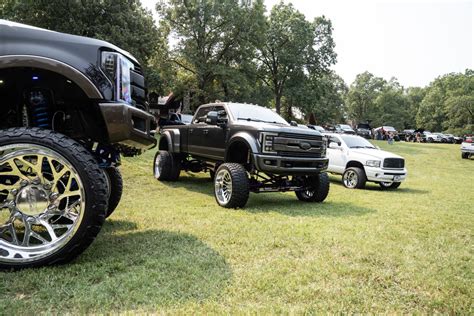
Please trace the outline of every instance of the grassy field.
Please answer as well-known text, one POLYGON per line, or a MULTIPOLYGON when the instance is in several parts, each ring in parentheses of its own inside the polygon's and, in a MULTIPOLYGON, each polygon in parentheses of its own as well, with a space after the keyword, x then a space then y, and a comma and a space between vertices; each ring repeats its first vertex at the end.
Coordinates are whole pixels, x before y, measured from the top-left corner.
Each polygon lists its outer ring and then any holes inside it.
POLYGON ((376 144, 406 157, 409 177, 397 191, 381 191, 377 185, 369 184, 365 190, 349 190, 342 187, 339 177, 331 176, 331 189, 328 199, 322 204, 299 203, 293 193, 252 194, 246 209, 230 210, 218 207, 212 193, 213 187, 207 175, 181 174, 181 181, 171 184, 158 183, 152 176, 153 151, 136 158, 124 159, 122 169, 125 182, 124 197, 116 212, 105 225, 97 240, 86 252, 70 265, 15 272, 0 273, 0 314, 65 313, 148 312, 187 313, 302 313, 333 312, 474 313, 473 297, 474 160, 461 160, 459 145, 412 144, 398 143, 392 146, 377 141, 376 144))

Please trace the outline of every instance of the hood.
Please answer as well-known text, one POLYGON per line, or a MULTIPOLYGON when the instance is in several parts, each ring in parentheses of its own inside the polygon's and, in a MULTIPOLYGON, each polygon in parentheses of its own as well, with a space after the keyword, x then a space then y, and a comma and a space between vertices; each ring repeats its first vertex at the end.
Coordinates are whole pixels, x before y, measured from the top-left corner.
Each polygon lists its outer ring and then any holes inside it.
POLYGON ((233 123, 233 126, 237 128, 240 127, 247 129, 250 127, 254 129, 259 131, 279 133, 283 133, 302 134, 312 136, 322 136, 322 134, 315 130, 308 128, 288 126, 279 124, 260 122, 248 121, 240 120, 233 123))
POLYGON ((58 43, 64 44, 68 42, 72 46, 91 46, 97 48, 107 48, 110 50, 116 51, 122 54, 134 62, 138 64, 138 61, 128 52, 108 42, 91 38, 53 31, 28 25, 0 19, 0 33, 2 37, 11 34, 13 38, 17 41, 22 39, 28 41, 33 41, 50 42, 53 46, 58 43))
POLYGON ((363 148, 359 148, 357 149, 351 149, 349 152, 349 156, 354 154, 366 156, 368 160, 369 159, 377 159, 382 160, 386 158, 396 158, 405 159, 402 157, 387 151, 375 149, 363 148))

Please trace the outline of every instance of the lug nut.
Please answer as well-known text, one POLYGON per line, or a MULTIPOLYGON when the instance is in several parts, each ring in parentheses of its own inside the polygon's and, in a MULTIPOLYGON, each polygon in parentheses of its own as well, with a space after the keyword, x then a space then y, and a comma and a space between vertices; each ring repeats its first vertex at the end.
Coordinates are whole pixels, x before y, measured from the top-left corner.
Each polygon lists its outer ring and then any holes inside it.
POLYGON ((55 192, 56 193, 51 193, 49 197, 50 197, 50 200, 54 200, 53 201, 57 199, 59 196, 59 194, 55 192))
POLYGON ((38 185, 40 183, 40 179, 38 177, 36 178, 32 181, 33 184, 38 185))
POLYGON ((49 190, 50 190, 52 186, 51 185, 50 183, 45 183, 43 186, 44 189, 49 190))
POLYGON ((11 192, 12 196, 13 194, 14 196, 18 194, 18 190, 16 189, 12 189, 11 192))
POLYGON ((22 180, 20 183, 21 186, 23 187, 28 185, 29 183, 29 181, 27 180, 22 180))

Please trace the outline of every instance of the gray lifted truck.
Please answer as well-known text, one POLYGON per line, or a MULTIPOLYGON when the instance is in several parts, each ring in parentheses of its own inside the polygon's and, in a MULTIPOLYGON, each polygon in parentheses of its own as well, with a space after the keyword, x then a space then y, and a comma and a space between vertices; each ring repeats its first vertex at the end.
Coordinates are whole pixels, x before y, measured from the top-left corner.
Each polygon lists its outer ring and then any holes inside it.
POLYGON ((329 190, 329 180, 326 171, 329 162, 326 156, 326 140, 319 132, 308 128, 300 128, 291 126, 282 118, 270 109, 254 105, 233 103, 205 104, 199 107, 190 125, 163 127, 159 144, 159 150, 154 159, 154 177, 162 181, 174 181, 178 179, 181 170, 194 172, 209 171, 214 181, 214 191, 216 200, 219 205, 228 208, 244 207, 247 202, 250 192, 267 192, 294 191, 299 200, 310 202, 321 202, 327 197, 329 190))
POLYGON ((120 155, 131 156, 156 145, 156 140, 151 132, 155 128, 154 117, 149 114, 144 79, 139 63, 130 54, 107 42, 55 32, 12 22, 0 20, 0 269, 32 267, 66 262, 74 258, 88 247, 99 232, 105 218, 112 213, 120 200, 122 191, 122 179, 119 172, 120 155))

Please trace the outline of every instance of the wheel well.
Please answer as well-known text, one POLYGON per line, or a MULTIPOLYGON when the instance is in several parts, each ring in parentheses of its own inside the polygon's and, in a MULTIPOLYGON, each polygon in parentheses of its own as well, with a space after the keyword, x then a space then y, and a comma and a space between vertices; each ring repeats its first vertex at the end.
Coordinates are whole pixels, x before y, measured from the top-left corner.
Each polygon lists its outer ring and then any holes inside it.
POLYGON ((50 70, 28 67, 0 68, 0 97, 2 101, 2 107, 0 107, 0 129, 14 127, 39 127, 57 131, 75 139, 91 139, 95 141, 104 143, 108 142, 105 123, 98 105, 90 99, 82 88, 78 84, 59 73, 50 70))
POLYGON ((356 167, 361 169, 364 170, 364 168, 363 164, 357 161, 349 161, 346 166, 346 169, 352 167, 356 167))
POLYGON ((159 141, 159 145, 158 149, 160 150, 169 151, 169 146, 167 137, 165 137, 161 136, 159 141))
POLYGON ((251 163, 252 160, 251 155, 251 151, 249 147, 245 142, 241 141, 234 141, 229 147, 226 152, 226 157, 225 162, 229 162, 242 164, 245 165, 251 163))

